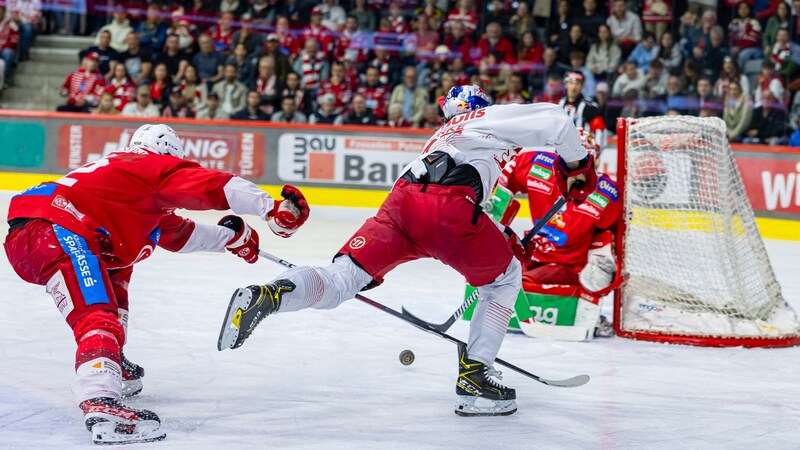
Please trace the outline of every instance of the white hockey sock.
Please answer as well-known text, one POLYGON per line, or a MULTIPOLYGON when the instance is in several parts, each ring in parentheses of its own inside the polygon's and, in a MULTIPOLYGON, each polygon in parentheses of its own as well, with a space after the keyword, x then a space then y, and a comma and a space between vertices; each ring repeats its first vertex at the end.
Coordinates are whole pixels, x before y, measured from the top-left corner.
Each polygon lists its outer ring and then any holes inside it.
POLYGON ((288 312, 297 311, 308 308, 323 309, 333 309, 343 302, 352 298, 364 287, 372 281, 371 276, 358 266, 347 256, 340 256, 330 265, 323 267, 300 267, 288 270, 280 275, 277 279, 287 279, 296 285, 295 290, 284 295, 279 312, 288 312))
POLYGON ((104 330, 92 330, 84 335, 79 342, 78 352, 76 356, 76 377, 72 385, 72 390, 78 403, 97 397, 109 397, 117 399, 121 399, 122 383, 121 370, 119 362, 119 346, 116 339, 111 333, 104 330))
POLYGON ((468 358, 492 365, 496 357, 507 331, 508 324, 513 312, 514 303, 521 288, 521 266, 516 258, 512 258, 511 262, 505 272, 490 284, 478 288, 480 297, 471 320, 467 354, 468 358))

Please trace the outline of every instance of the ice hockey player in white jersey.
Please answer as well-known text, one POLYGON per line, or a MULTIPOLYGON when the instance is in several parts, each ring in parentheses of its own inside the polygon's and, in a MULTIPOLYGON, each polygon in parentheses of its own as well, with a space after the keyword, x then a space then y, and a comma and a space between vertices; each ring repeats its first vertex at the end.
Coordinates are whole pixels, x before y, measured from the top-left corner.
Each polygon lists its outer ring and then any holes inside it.
POLYGON ((559 156, 554 168, 559 188, 566 198, 580 202, 596 188, 597 178, 592 157, 584 148, 575 126, 563 110, 552 104, 502 105, 491 106, 488 98, 478 86, 458 86, 451 89, 443 105, 446 123, 427 143, 418 159, 408 165, 375 216, 367 220, 341 248, 330 265, 323 267, 300 267, 288 270, 267 284, 237 289, 234 293, 221 329, 218 350, 239 348, 265 316, 279 312, 284 313, 308 308, 332 309, 361 291, 379 285, 387 273, 400 264, 421 258, 436 258, 461 273, 470 284, 478 288, 480 296, 470 327, 468 345, 458 350, 459 375, 456 382, 457 402, 455 412, 460 415, 507 415, 516 412, 515 390, 499 384, 500 375, 492 366, 504 338, 514 303, 521 286, 521 259, 528 260, 528 253, 512 230, 495 223, 479 206, 489 197, 505 163, 523 146, 553 145, 559 156), (475 402, 480 397, 490 401, 484 406, 475 402))

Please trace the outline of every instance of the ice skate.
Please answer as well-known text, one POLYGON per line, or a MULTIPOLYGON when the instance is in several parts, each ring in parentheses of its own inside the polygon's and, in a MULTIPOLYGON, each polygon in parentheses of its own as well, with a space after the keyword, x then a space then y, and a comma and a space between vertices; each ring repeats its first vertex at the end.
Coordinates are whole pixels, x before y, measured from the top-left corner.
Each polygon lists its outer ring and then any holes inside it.
POLYGON ((143 368, 128 360, 122 352, 121 354, 121 363, 123 384, 122 393, 122 397, 131 397, 137 395, 142 391, 143 387, 142 379, 145 373, 143 368))
POLYGON ((296 286, 289 280, 282 279, 264 286, 252 285, 245 288, 240 288, 235 291, 230 302, 218 341, 218 350, 229 348, 234 349, 240 347, 264 317, 278 311, 280 307, 283 295, 294 290, 296 286))
POLYGON ((459 374, 456 384, 456 391, 458 399, 455 409, 456 414, 462 416, 495 416, 510 415, 517 411, 515 390, 499 384, 494 378, 501 379, 499 372, 492 367, 467 358, 466 345, 460 343, 458 347, 459 355, 459 374))
POLYGON ((131 408, 124 405, 118 400, 107 397, 96 397, 83 402, 79 405, 83 412, 87 429, 92 432, 92 439, 95 444, 126 444, 152 442, 162 440, 166 437, 166 433, 160 430, 161 423, 159 417, 153 412, 148 410, 131 408))

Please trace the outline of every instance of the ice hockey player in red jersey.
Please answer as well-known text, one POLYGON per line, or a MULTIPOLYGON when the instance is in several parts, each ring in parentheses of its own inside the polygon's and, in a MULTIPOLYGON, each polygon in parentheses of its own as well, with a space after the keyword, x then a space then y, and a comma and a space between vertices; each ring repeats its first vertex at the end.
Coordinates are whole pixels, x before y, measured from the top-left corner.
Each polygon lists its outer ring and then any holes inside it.
MULTIPOLYGON (((616 279, 617 269, 613 246, 616 225, 621 213, 616 184, 606 174, 600 174, 597 187, 582 204, 567 203, 542 229, 534 239, 535 246, 532 252, 532 258, 523 269, 522 288, 527 292, 539 292, 540 285, 558 285, 581 286, 592 295, 603 295, 616 279)), ((553 170, 558 155, 545 151, 520 152, 505 167, 498 181, 498 189, 507 189, 512 194, 523 192, 528 196, 531 215, 534 223, 546 213, 549 208, 561 194, 556 186, 553 170)), ((595 158, 599 157, 600 147, 595 142, 592 135, 578 127, 582 140, 595 158)), ((606 327, 597 330, 604 333, 610 330, 606 327)), ((594 319, 600 317, 598 309, 594 319)))
POLYGON ((400 264, 420 258, 436 258, 464 275, 468 282, 479 289, 480 297, 470 329, 469 344, 459 349, 459 374, 456 384, 458 399, 455 412, 460 415, 508 415, 516 411, 515 391, 498 383, 499 374, 492 366, 503 340, 514 302, 521 287, 521 265, 515 255, 524 260, 526 251, 513 231, 498 224, 482 211, 482 205, 492 191, 503 166, 520 147, 553 144, 558 154, 554 166, 563 195, 579 202, 595 189, 597 180, 592 156, 588 155, 571 120, 556 104, 490 105, 488 98, 479 86, 455 86, 442 103, 446 122, 426 144, 420 157, 407 166, 375 216, 369 219, 341 248, 330 265, 323 267, 300 267, 287 271, 266 285, 242 288, 235 291, 220 333, 219 349, 240 347, 263 318, 269 314, 296 311, 307 308, 332 309, 364 289, 379 285, 387 273, 400 264), (475 405, 478 396, 490 400, 491 406, 475 405))
POLYGON ((239 216, 225 216, 217 225, 200 224, 174 214, 176 208, 195 210, 231 210, 236 214, 250 214, 265 220, 275 234, 284 237, 292 235, 308 218, 308 206, 301 192, 288 184, 282 191, 283 200, 275 200, 255 185, 232 174, 206 169, 194 162, 186 160, 182 141, 168 125, 142 125, 133 135, 129 146, 73 171, 59 180, 43 183, 12 197, 8 213, 9 233, 4 244, 6 256, 17 274, 25 281, 44 286, 72 330, 78 346, 75 361, 76 377, 72 389, 94 441, 101 444, 143 442, 163 439, 159 417, 151 411, 127 407, 121 401, 124 394, 134 394, 141 390, 141 368, 121 358, 121 350, 126 341, 128 286, 134 264, 150 256, 157 245, 172 252, 221 251, 227 249, 252 264, 258 257, 259 236, 239 216))

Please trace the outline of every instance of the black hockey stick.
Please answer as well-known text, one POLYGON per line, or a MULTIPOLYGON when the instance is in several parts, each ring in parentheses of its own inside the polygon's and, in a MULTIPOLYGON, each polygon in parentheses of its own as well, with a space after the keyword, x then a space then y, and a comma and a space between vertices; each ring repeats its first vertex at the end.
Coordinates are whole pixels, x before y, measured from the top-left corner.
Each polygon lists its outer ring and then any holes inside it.
MULTIPOLYGON (((445 333, 408 318, 401 313, 393 309, 357 293, 355 298, 369 305, 409 323, 423 331, 436 335, 455 344, 467 344, 445 333)), ((504 366, 534 380, 547 385, 558 387, 577 387, 586 384, 590 379, 589 375, 583 374, 562 380, 552 380, 540 377, 497 357, 495 361, 499 364, 504 366)), ((259 250, 259 255, 264 258, 288 268, 293 268, 298 266, 262 250, 259 250)))
MULTIPOLYGON (((463 314, 478 298, 479 295, 476 289, 449 318, 443 324, 434 324, 423 320, 411 313, 403 307, 401 307, 402 314, 415 321, 442 332, 447 331, 463 314)), ((523 246, 526 246, 552 217, 562 208, 566 201, 562 196, 556 202, 523 238, 521 242, 523 246)))

